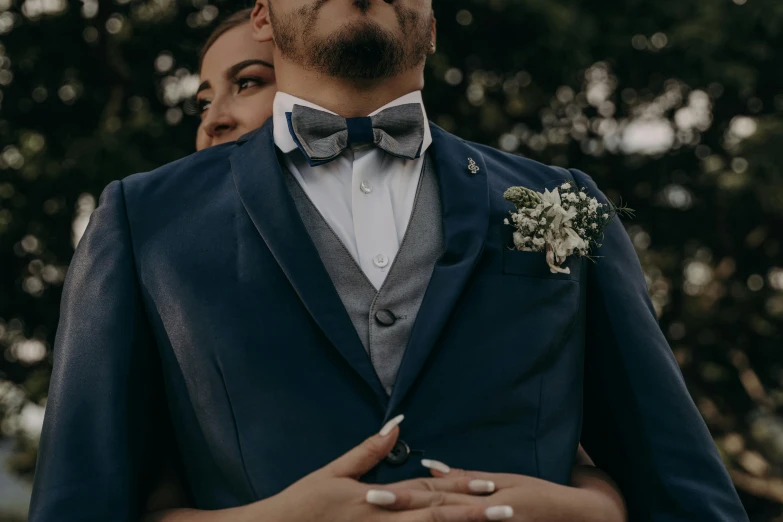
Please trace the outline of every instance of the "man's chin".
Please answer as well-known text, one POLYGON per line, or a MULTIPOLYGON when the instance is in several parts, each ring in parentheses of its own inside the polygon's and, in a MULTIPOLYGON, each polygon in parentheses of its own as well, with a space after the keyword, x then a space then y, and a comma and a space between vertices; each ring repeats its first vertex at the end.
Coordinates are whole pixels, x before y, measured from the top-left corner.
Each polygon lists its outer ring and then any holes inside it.
POLYGON ((310 49, 310 57, 317 68, 332 76, 346 79, 363 80, 372 80, 386 78, 399 72, 404 52, 401 44, 375 21, 367 19, 348 21, 328 37, 319 42, 310 49))

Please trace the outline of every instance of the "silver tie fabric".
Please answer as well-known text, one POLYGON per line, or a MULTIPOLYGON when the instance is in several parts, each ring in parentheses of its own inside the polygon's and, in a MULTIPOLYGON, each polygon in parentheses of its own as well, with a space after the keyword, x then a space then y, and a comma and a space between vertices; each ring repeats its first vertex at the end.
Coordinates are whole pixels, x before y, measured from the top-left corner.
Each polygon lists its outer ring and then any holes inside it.
MULTIPOLYGON (((337 157, 350 145, 348 120, 340 116, 301 105, 294 105, 290 120, 292 133, 302 151, 312 163, 325 163, 337 157)), ((388 108, 369 118, 372 126, 372 141, 379 148, 396 157, 411 159, 418 157, 424 138, 424 117, 419 103, 411 103, 388 108)))

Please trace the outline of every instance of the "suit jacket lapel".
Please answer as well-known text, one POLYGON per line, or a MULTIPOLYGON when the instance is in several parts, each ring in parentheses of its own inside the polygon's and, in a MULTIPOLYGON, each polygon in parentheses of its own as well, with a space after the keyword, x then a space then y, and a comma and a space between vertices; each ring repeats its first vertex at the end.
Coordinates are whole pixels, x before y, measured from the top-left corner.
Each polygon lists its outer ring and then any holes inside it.
POLYGON ((306 229, 285 184, 284 175, 279 163, 274 142, 271 118, 260 130, 242 137, 237 143, 238 147, 230 158, 234 178, 240 199, 255 226, 311 316, 334 346, 353 369, 359 374, 375 393, 382 407, 388 403, 388 398, 357 333, 306 229))
POLYGON ((386 415, 387 421, 412 385, 437 341, 483 250, 489 223, 489 199, 486 164, 482 155, 477 148, 431 124, 433 141, 432 145, 441 198, 445 251, 436 264, 410 336, 409 342, 399 370, 386 415), (475 162, 475 167, 470 163, 471 159, 475 162))

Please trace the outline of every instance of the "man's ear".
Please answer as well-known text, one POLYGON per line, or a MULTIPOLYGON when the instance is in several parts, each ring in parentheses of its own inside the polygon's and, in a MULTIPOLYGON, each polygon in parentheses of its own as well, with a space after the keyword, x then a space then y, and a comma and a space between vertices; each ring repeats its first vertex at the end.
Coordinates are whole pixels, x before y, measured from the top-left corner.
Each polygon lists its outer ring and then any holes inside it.
POLYGON ((273 35, 269 12, 269 0, 256 0, 253 10, 250 16, 250 21, 252 29, 252 35, 253 39, 259 42, 269 42, 273 41, 273 35))

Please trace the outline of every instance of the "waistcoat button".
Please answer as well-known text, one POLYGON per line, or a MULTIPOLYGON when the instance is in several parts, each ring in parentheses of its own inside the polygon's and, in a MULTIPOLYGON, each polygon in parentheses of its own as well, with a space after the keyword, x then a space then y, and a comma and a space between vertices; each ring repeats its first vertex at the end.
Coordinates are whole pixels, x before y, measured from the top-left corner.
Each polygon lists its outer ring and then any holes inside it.
POLYGON ((410 449, 408 445, 402 440, 398 440, 390 452, 385 459, 386 462, 391 465, 398 466, 404 464, 408 460, 410 453, 410 449))
POLYGON ((385 326, 391 326, 395 323, 397 318, 395 316, 392 312, 386 309, 380 309, 375 314, 375 318, 378 324, 385 326))

